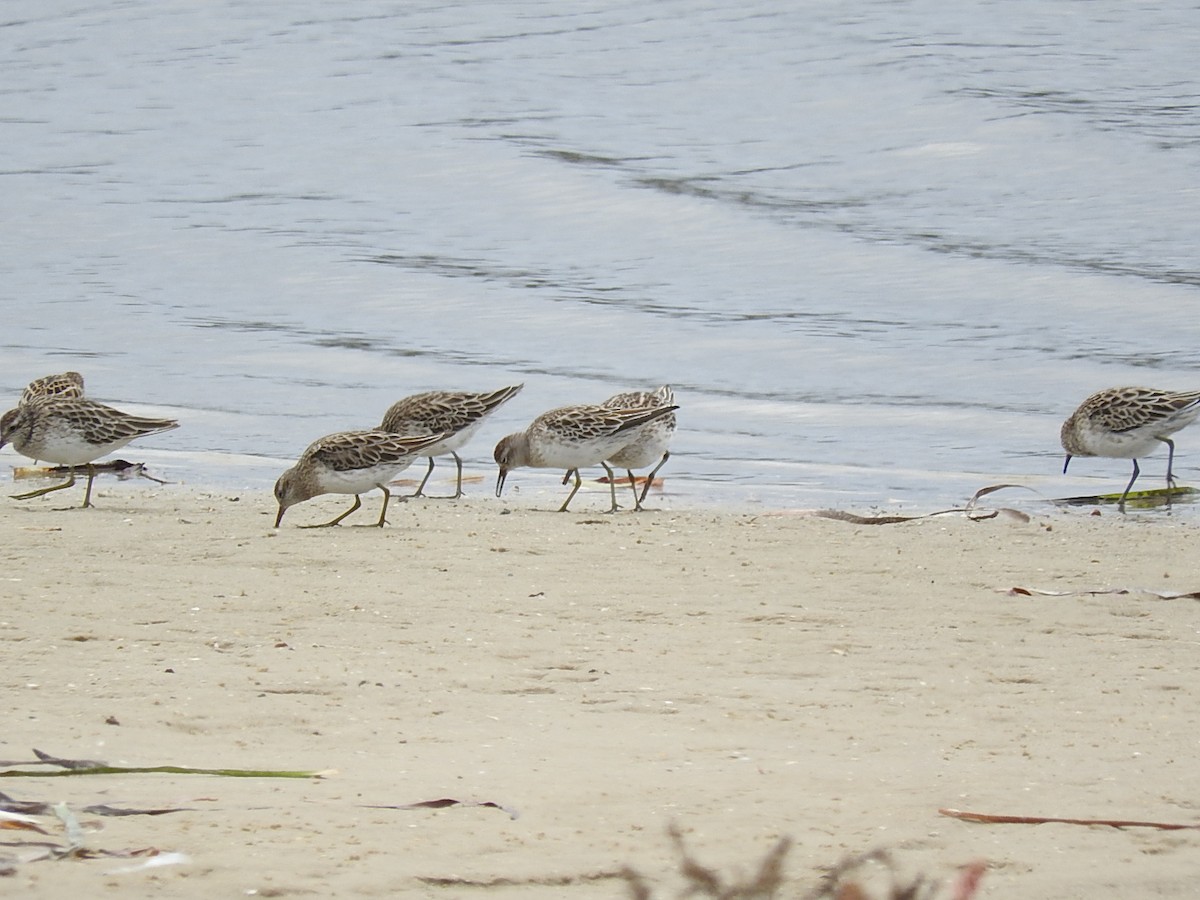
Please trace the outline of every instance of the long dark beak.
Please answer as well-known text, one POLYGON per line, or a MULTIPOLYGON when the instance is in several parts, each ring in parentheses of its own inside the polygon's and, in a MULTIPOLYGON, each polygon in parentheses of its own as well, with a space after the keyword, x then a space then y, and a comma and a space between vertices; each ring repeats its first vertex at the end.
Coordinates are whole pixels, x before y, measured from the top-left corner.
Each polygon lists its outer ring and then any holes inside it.
POLYGON ((1068 465, 1073 457, 1069 453, 1065 459, 1063 469, 1063 474, 1066 474, 1068 465))
POLYGON ((281 505, 279 508, 275 522, 274 527, 277 528, 279 527, 282 519, 287 508, 281 505))
POLYGON ((507 470, 502 467, 499 470, 495 494, 498 499, 501 495, 507 474, 507 470))

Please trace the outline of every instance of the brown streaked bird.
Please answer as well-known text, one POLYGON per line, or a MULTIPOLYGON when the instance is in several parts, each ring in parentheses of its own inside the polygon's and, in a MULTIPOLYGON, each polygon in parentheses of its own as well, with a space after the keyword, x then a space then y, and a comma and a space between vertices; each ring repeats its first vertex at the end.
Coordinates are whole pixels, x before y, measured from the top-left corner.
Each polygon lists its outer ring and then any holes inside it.
POLYGON ((566 470, 575 474, 575 485, 558 511, 565 512, 582 483, 579 468, 600 464, 608 473, 611 498, 610 513, 617 510, 614 473, 605 460, 636 439, 636 429, 671 413, 679 407, 672 405, 627 409, 613 409, 600 405, 572 405, 551 410, 535 418, 528 428, 503 438, 495 447, 494 456, 499 469, 495 496, 500 497, 509 471, 519 467, 553 468, 566 470))
POLYGON ((28 499, 71 487, 75 482, 75 468, 87 465, 88 480, 82 507, 89 507, 92 488, 96 473, 93 462, 138 438, 174 429, 180 426, 176 420, 133 415, 89 399, 52 395, 33 398, 0 416, 0 448, 9 443, 20 453, 33 459, 70 467, 69 479, 61 484, 17 495, 13 499, 28 499))
POLYGON ((57 397, 71 399, 84 397, 84 379, 80 373, 73 371, 67 371, 34 379, 23 390, 18 406, 26 404, 34 400, 49 397, 57 397))
POLYGON ((428 457, 428 468, 413 497, 420 497, 434 469, 434 456, 453 455, 457 469, 456 492, 449 499, 462 498, 462 460, 457 452, 472 438, 482 425, 486 417, 522 390, 523 383, 490 392, 478 393, 447 391, 434 391, 416 394, 399 400, 388 409, 380 426, 381 430, 405 436, 416 436, 442 432, 450 435, 446 439, 428 448, 419 455, 428 457))
MULTIPOLYGON (((635 439, 605 460, 611 465, 626 470, 635 499, 635 510, 640 511, 656 474, 670 457, 669 445, 676 428, 676 417, 673 411, 637 429, 635 439), (632 470, 645 467, 653 465, 640 493, 632 470)), ((600 404, 609 409, 622 409, 670 405, 674 403, 673 391, 667 384, 654 391, 639 391, 619 393, 600 404)))
POLYGON ((1173 470, 1174 443, 1170 436, 1194 422, 1200 414, 1200 391, 1177 392, 1143 387, 1114 387, 1097 392, 1086 399, 1061 426, 1060 439, 1066 454, 1063 470, 1064 475, 1073 456, 1131 459, 1133 466, 1132 476, 1119 500, 1119 507, 1123 512, 1126 499, 1140 473, 1138 460, 1165 443, 1168 448, 1167 487, 1168 491, 1176 485, 1173 470))
POLYGON ((279 527, 285 512, 289 507, 323 494, 354 494, 355 498, 352 507, 331 521, 314 527, 334 527, 361 506, 360 494, 373 489, 381 489, 384 499, 377 527, 384 527, 390 496, 386 483, 410 465, 420 452, 447 438, 445 433, 408 437, 379 430, 361 430, 335 433, 318 439, 307 447, 295 465, 280 476, 274 488, 274 493, 279 505, 274 527, 279 527))

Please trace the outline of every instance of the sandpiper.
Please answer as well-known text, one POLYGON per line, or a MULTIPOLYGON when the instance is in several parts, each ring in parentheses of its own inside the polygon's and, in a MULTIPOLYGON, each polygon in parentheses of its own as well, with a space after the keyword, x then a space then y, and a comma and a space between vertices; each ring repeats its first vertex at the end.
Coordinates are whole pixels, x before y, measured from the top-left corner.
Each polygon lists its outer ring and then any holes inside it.
POLYGON ((413 497, 420 497, 434 468, 434 456, 453 455, 457 468, 456 492, 451 499, 462 498, 462 460, 456 451, 464 446, 482 426, 484 419, 501 405, 519 393, 524 385, 518 384, 490 392, 478 393, 447 391, 434 391, 416 394, 397 401, 386 412, 379 430, 406 436, 416 436, 442 432, 449 435, 446 439, 426 449, 419 455, 428 457, 428 468, 413 497))
POLYGON ((574 473, 575 485, 558 511, 565 512, 582 483, 579 469, 584 466, 600 464, 608 473, 611 496, 611 511, 617 511, 614 473, 605 460, 631 442, 632 430, 669 414, 679 407, 672 405, 626 409, 613 409, 600 405, 573 405, 555 409, 539 415, 526 430, 504 437, 495 447, 494 456, 499 468, 496 490, 497 498, 501 495, 508 472, 521 466, 564 469, 574 473))
POLYGON ((71 487, 75 482, 74 468, 86 465, 88 469, 88 482, 82 507, 89 507, 92 488, 96 473, 93 462, 137 438, 177 428, 180 423, 171 419, 137 416, 85 398, 60 395, 34 396, 0 417, 0 447, 10 443, 20 453, 31 458, 70 467, 69 479, 61 484, 13 496, 16 499, 28 499, 71 487))
POLYGON ((379 430, 362 430, 335 433, 319 438, 307 447, 295 465, 280 476, 274 488, 274 493, 279 505, 275 524, 278 528, 286 510, 291 506, 326 493, 355 495, 354 503, 350 508, 331 521, 314 527, 335 526, 361 506, 361 493, 377 488, 383 492, 384 500, 377 526, 384 527, 390 495, 386 483, 412 463, 421 451, 446 439, 446 433, 428 434, 416 437, 402 436, 379 430))
MULTIPOLYGON (((635 499, 635 509, 640 511, 656 474, 670 457, 669 445, 676 428, 676 415, 672 412, 637 428, 634 440, 606 459, 609 464, 626 470, 635 499), (640 495, 633 470, 654 464, 654 467, 647 476, 640 495)), ((601 406, 611 409, 622 409, 664 406, 674 403, 673 391, 667 384, 654 391, 639 391, 620 393, 606 400, 601 406)))
POLYGON ((1140 472, 1137 459, 1151 453, 1161 442, 1168 446, 1167 486, 1169 490, 1176 485, 1173 470, 1174 443, 1169 436, 1195 421, 1200 414, 1200 391, 1177 392, 1141 387, 1116 387, 1100 391, 1087 398, 1062 425, 1060 436, 1066 455, 1063 469, 1064 475, 1073 456, 1132 459, 1132 476, 1119 500, 1119 507, 1123 512, 1126 499, 1140 472))

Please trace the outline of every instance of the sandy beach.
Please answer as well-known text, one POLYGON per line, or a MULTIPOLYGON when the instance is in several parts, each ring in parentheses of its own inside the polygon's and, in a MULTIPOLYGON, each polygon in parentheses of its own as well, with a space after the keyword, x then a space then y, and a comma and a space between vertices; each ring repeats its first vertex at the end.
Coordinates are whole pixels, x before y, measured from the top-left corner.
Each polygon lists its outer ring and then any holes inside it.
MULTIPOLYGON (((696 860, 732 877, 751 872, 781 836, 794 842, 784 861, 788 896, 804 896, 825 868, 850 855, 885 847, 902 875, 946 879, 975 859, 990 865, 978 897, 1035 898, 1185 896, 1194 893, 1198 831, 1057 824, 976 824, 939 814, 945 807, 987 814, 1200 823, 1199 713, 1191 696, 1199 668, 1200 605, 1182 593, 1200 590, 1196 528, 1165 517, 1049 511, 1030 520, 941 517, 878 527, 788 512, 686 511, 652 494, 646 513, 606 515, 607 495, 592 486, 569 514, 556 514, 558 496, 533 490, 496 500, 478 483, 464 501, 415 501, 394 506, 386 528, 302 529, 341 512, 347 498, 329 496, 293 508, 277 531, 271 495, 99 481, 92 510, 66 509, 76 490, 21 503, 0 497, 6 600, 0 630, 5 650, 7 719, 0 754, 10 764, 41 752, 120 765, 322 771, 322 777, 291 779, 145 774, 5 778, 0 790, 18 800, 185 810, 162 815, 79 816, 91 850, 184 853, 179 864, 122 872, 140 859, 31 860, 65 836, 54 816, 37 817, 49 835, 6 830, 0 847, 1 889, 23 897, 146 896, 630 897, 621 869, 636 869, 658 897, 676 897, 684 884, 668 827, 676 826, 696 860), (398 808, 444 798, 460 805, 398 808)), ((375 521, 378 493, 347 523, 375 521)))

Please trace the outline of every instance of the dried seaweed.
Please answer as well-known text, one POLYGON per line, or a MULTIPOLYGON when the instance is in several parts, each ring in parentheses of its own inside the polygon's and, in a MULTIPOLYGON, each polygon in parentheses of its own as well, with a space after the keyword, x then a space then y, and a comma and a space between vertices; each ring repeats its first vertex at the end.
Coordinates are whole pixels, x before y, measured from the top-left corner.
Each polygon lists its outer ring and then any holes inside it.
POLYGON ((606 880, 614 880, 624 877, 621 871, 600 871, 567 875, 540 875, 524 877, 511 877, 501 876, 483 879, 476 879, 454 876, 441 877, 429 876, 417 876, 416 880, 424 884, 436 887, 459 887, 484 888, 526 886, 545 887, 570 886, 606 880))
POLYGON ((1005 489, 1034 490, 1023 485, 1006 483, 986 486, 977 490, 964 507, 941 510, 930 513, 910 515, 886 515, 864 516, 842 510, 830 509, 801 510, 767 513, 766 516, 794 515, 803 517, 824 518, 859 525, 884 525, 904 523, 948 515, 960 515, 972 521, 983 521, 1000 518, 1014 519, 1020 522, 1029 522, 1032 518, 1024 512, 1008 507, 987 508, 979 506, 979 500, 992 493, 1005 489))
POLYGON ((1002 588, 997 590, 1010 596, 1039 596, 1052 597, 1114 595, 1146 594, 1163 600, 1178 599, 1200 599, 1200 591, 1159 591, 1147 588, 1108 588, 1065 590, 1050 590, 1015 586, 1007 589, 1002 588))
MULTIPOLYGON (((142 477, 160 484, 168 484, 166 480, 155 477, 145 472, 145 463, 133 463, 120 458, 102 463, 96 463, 91 466, 97 474, 109 473, 114 474, 121 480, 126 480, 132 477, 142 477)), ((62 465, 50 467, 14 467, 14 480, 33 478, 63 477, 72 473, 72 467, 62 465)))
MULTIPOLYGON (((0 791, 0 823, 6 815, 32 816, 53 814, 53 804, 43 801, 17 801, 0 791)), ((83 812, 90 815, 109 817, 120 817, 140 815, 155 816, 184 811, 194 811, 194 808, 182 807, 137 809, 112 807, 106 804, 96 804, 82 808, 83 812)))
POLYGON ((1200 824, 1170 823, 1136 820, 1024 816, 968 812, 950 808, 938 809, 939 814, 965 821, 989 824, 1047 824, 1051 823, 1093 826, 1106 826, 1118 829, 1133 827, 1152 828, 1162 830, 1200 830, 1200 824))
POLYGON ((100 761, 67 759, 52 756, 34 748, 37 761, 0 761, 0 766, 6 766, 0 773, 0 777, 55 777, 85 775, 120 774, 158 774, 216 775, 226 777, 267 778, 320 778, 330 773, 326 771, 259 770, 218 768, 198 768, 167 765, 138 767, 134 766, 113 766, 100 761), (10 768, 14 766, 36 766, 40 765, 58 767, 61 771, 45 771, 10 768))
POLYGON ((514 821, 521 814, 513 808, 493 801, 467 801, 450 798, 440 798, 432 800, 420 801, 411 803, 394 805, 380 804, 363 804, 363 808, 405 810, 428 809, 440 809, 454 806, 475 807, 489 807, 503 811, 514 821))

